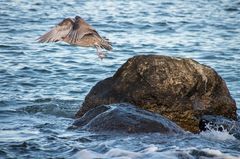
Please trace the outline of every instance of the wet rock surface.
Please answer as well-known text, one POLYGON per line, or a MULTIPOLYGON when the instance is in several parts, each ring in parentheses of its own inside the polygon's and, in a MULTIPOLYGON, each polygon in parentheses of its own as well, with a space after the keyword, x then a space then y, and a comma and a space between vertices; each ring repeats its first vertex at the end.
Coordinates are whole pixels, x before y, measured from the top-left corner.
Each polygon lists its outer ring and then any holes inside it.
POLYGON ((105 105, 99 106, 89 111, 83 116, 74 122, 72 128, 79 128, 86 129, 91 131, 104 132, 110 132, 114 131, 115 132, 138 133, 145 133, 156 132, 166 134, 183 133, 184 131, 178 126, 173 122, 166 118, 160 115, 140 109, 132 105, 128 104, 115 104, 113 105, 105 105))
POLYGON ((202 115, 220 115, 232 119, 237 119, 236 108, 236 104, 231 96, 224 80, 210 67, 200 64, 192 59, 174 58, 166 56, 150 55, 142 55, 131 58, 124 64, 123 64, 113 76, 99 82, 94 86, 86 97, 82 106, 76 115, 77 118, 81 117, 88 111, 100 105, 127 102, 149 111, 160 114, 175 122, 184 129, 193 132, 199 132, 199 122, 202 115))

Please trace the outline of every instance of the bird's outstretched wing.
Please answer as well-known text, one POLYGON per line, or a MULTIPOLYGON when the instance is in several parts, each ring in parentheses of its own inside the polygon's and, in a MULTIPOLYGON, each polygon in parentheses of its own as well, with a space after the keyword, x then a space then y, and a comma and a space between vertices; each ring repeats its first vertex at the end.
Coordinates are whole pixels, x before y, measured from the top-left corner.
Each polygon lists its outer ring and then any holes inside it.
POLYGON ((74 24, 74 22, 71 18, 67 18, 65 19, 53 28, 48 32, 43 35, 37 39, 39 43, 40 42, 52 42, 63 41, 63 40, 69 33, 72 29, 74 24))

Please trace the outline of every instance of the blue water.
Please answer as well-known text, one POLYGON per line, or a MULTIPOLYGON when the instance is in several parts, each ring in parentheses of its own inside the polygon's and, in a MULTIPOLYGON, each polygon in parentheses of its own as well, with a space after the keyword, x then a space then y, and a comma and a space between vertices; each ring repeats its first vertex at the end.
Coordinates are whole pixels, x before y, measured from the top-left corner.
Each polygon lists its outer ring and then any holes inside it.
POLYGON ((0 158, 111 158, 197 158, 201 156, 210 157, 216 156, 220 158, 240 158, 240 141, 225 132, 219 135, 219 131, 209 134, 193 134, 170 136, 155 134, 124 135, 118 134, 100 134, 79 130, 66 130, 74 120, 73 118, 89 90, 99 81, 110 76, 129 58, 135 55, 148 54, 153 54, 192 58, 215 69, 225 80, 232 96, 238 105, 238 114, 240 114, 240 8, 240 2, 236 0, 195 0, 129 1, 125 0, 119 1, 76 1, 72 0, 64 1, 37 0, 33 1, 25 0, 14 0, 8 1, 0 0, 0 143, 0 158), (113 51, 108 53, 108 57, 101 61, 97 57, 95 49, 75 47, 62 43, 38 44, 36 39, 66 17, 73 17, 79 15, 96 28, 100 34, 109 38, 113 43, 113 51))

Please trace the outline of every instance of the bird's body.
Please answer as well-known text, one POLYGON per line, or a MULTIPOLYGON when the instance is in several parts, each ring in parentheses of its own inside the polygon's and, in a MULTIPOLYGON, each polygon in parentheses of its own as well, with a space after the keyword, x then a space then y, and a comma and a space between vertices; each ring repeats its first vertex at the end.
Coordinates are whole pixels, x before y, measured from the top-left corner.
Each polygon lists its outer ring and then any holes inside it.
POLYGON ((70 44, 85 47, 94 47, 98 50, 97 51, 99 57, 102 58, 106 55, 105 54, 102 50, 103 49, 110 50, 108 51, 112 50, 111 43, 105 38, 100 36, 96 30, 82 19, 81 17, 77 16, 76 15, 75 19, 67 18, 65 19, 57 25, 51 30, 39 38, 39 42, 52 42, 63 41, 70 44))

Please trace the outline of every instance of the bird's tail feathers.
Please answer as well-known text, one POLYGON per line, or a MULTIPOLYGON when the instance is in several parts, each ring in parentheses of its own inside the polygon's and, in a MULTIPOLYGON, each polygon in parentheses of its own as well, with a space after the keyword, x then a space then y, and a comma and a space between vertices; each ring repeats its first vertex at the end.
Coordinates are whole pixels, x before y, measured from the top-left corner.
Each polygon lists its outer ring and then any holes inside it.
POLYGON ((104 37, 103 37, 100 43, 101 48, 103 48, 109 51, 113 50, 112 49, 112 43, 108 40, 110 39, 108 39, 104 37))

